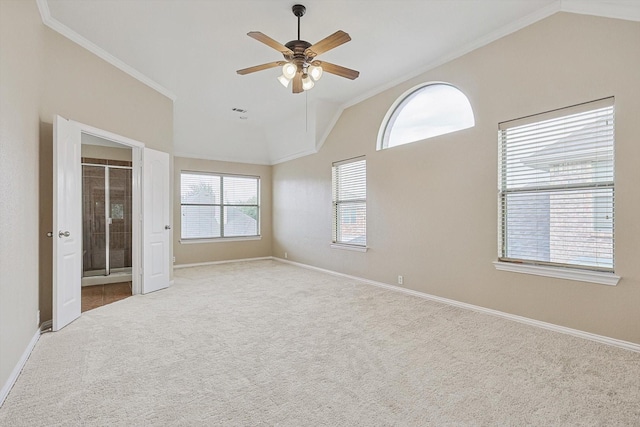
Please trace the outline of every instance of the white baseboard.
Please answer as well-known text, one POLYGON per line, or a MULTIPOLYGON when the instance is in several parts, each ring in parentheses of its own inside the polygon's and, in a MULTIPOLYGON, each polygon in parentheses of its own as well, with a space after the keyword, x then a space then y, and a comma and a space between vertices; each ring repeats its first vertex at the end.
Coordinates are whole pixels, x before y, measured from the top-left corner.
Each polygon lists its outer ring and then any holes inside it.
POLYGON ((11 389, 17 380, 24 366, 37 342, 40 336, 40 329, 38 329, 32 338, 27 346, 18 362, 14 368, 6 382, 0 391, 0 407, 3 404, 11 389))
POLYGON ((213 261, 199 263, 185 264, 177 264, 173 266, 175 270, 176 269, 187 268, 192 267, 212 265, 231 263, 242 262, 254 261, 261 260, 270 260, 275 258, 267 255, 267 257, 258 257, 254 258, 236 259, 231 260, 213 261))
POLYGON ((562 326, 504 312, 432 295, 425 293, 384 283, 345 274, 333 271, 276 257, 272 257, 274 260, 308 269, 322 272, 336 276, 357 280, 361 282, 382 288, 450 305, 491 315, 561 333, 609 345, 636 352, 640 352, 640 344, 633 343, 562 326))

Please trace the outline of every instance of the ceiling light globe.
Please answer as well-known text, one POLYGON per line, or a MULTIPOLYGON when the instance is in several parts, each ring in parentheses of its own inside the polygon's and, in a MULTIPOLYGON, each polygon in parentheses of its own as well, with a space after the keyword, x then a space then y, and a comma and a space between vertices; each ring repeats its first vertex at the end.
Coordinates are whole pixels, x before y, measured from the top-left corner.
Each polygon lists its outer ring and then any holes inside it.
POLYGON ((286 88, 288 87, 290 80, 291 79, 287 79, 285 75, 282 75, 278 77, 277 80, 286 88))
POLYGON ((288 79, 292 79, 295 75, 297 71, 297 67, 294 63, 288 62, 284 64, 282 68, 283 76, 288 79))
POLYGON ((304 91, 309 90, 313 88, 315 84, 308 74, 304 74, 302 78, 302 87, 304 91))
POLYGON ((321 77, 323 73, 323 70, 321 66, 316 66, 310 65, 308 68, 308 72, 312 79, 316 81, 318 81, 321 77))

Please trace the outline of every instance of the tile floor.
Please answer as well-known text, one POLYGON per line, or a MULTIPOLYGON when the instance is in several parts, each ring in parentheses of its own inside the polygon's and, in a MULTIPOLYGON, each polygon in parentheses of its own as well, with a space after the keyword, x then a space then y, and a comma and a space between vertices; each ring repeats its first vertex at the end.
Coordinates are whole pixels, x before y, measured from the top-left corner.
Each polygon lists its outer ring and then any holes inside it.
POLYGON ((82 287, 81 310, 83 312, 120 300, 124 299, 132 295, 132 282, 122 282, 120 283, 88 286, 82 287))

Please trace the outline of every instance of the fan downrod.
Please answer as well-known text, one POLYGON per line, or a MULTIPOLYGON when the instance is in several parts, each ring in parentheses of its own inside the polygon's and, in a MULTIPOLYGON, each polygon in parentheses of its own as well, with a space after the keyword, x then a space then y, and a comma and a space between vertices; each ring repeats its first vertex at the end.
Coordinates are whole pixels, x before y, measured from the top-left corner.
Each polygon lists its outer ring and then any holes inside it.
POLYGON ((287 58, 285 55, 285 59, 291 59, 301 70, 305 61, 305 50, 311 46, 311 43, 301 40, 300 33, 300 18, 304 15, 306 11, 306 6, 299 4, 295 4, 292 8, 292 12, 297 18, 298 23, 298 27, 297 40, 292 40, 284 45, 288 48, 294 53, 292 58, 287 58))

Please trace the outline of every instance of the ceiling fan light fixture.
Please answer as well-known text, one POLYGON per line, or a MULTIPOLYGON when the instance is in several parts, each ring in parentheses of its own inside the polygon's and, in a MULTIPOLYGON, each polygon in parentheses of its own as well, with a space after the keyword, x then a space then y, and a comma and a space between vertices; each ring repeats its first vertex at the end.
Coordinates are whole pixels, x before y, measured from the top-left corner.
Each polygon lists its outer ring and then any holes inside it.
POLYGON ((321 77, 323 73, 323 70, 321 66, 317 66, 311 65, 308 68, 308 73, 314 81, 318 81, 321 77))
POLYGON ((312 79, 311 79, 307 73, 305 73, 302 78, 302 87, 304 91, 309 90, 313 88, 315 84, 312 79))
POLYGON ((288 62, 283 65, 282 69, 283 75, 284 77, 290 80, 294 77, 297 71, 297 65, 291 62, 288 62))
POLYGON ((288 79, 284 74, 280 76, 276 79, 286 88, 287 88, 291 80, 292 79, 288 79))
POLYGON ((282 67, 282 74, 278 79, 283 86, 288 87, 292 80, 292 93, 297 94, 311 89, 325 72, 353 80, 359 76, 359 72, 324 61, 317 61, 316 57, 351 40, 349 34, 341 30, 337 31, 314 44, 301 39, 300 34, 300 19, 306 12, 305 6, 298 4, 292 5, 292 11, 298 21, 297 39, 283 44, 258 31, 251 31, 246 35, 276 50, 284 57, 284 61, 274 61, 242 69, 236 71, 239 76, 277 67, 282 67))

